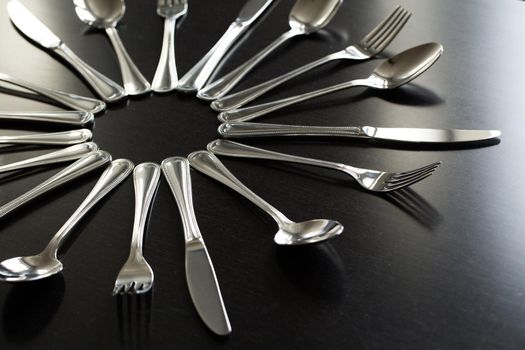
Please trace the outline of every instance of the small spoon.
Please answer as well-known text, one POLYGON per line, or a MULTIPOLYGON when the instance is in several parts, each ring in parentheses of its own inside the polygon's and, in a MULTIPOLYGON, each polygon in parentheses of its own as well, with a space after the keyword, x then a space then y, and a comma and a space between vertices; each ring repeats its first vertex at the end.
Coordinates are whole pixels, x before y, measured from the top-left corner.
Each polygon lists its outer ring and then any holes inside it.
POLYGON ((343 230, 343 226, 338 221, 323 219, 316 219, 296 223, 292 221, 279 211, 249 189, 236 178, 220 161, 217 157, 210 152, 206 151, 199 151, 191 153, 188 157, 191 166, 201 172, 226 185, 245 197, 266 212, 277 222, 279 229, 274 238, 274 242, 280 245, 301 245, 322 242, 340 234, 343 230))
POLYGON ((218 117, 222 122, 231 121, 239 122, 252 120, 258 117, 290 105, 334 92, 353 87, 368 87, 376 89, 393 89, 409 82, 421 74, 434 64, 441 55, 443 51, 442 45, 438 43, 428 43, 408 49, 402 52, 385 61, 375 68, 371 75, 365 79, 356 79, 307 93, 271 102, 250 107, 232 110, 220 113, 218 117))
POLYGON ((84 215, 97 203, 129 175, 133 168, 133 163, 124 159, 120 159, 112 162, 104 172, 90 193, 74 213, 55 235, 44 250, 37 255, 31 256, 17 257, 5 260, 0 263, 0 281, 11 282, 22 282, 38 280, 51 276, 63 270, 63 264, 58 260, 57 255, 58 250, 72 230, 84 215))
POLYGON ((123 17, 125 10, 125 5, 124 0, 74 0, 75 8, 78 17, 85 23, 89 25, 100 29, 104 29, 109 37, 117 56, 121 71, 125 90, 130 95, 138 95, 150 92, 151 86, 133 62, 125 48, 120 38, 116 29, 117 22, 123 17))

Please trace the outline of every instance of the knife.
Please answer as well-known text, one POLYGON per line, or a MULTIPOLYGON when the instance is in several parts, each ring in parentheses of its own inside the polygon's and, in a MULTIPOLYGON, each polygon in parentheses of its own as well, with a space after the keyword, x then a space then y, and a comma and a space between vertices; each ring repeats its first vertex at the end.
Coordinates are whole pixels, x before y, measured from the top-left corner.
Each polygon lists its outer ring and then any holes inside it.
POLYGON ((72 145, 88 141, 92 139, 92 132, 88 129, 79 129, 75 130, 49 133, 41 133, 7 136, 0 136, 0 144, 19 144, 42 145, 72 145))
POLYGON ((27 111, 23 112, 13 111, 5 112, 0 110, 0 120, 15 121, 15 122, 24 121, 43 123, 50 123, 65 124, 77 126, 82 126, 94 122, 94 116, 91 112, 81 111, 53 111, 49 112, 45 111, 27 111))
POLYGON ((184 92, 195 92, 199 90, 204 86, 216 67, 227 51, 233 44, 248 28, 269 6, 273 0, 248 0, 243 7, 235 20, 219 40, 202 59, 179 80, 176 90, 184 92))
POLYGON ((83 61, 57 36, 44 24, 36 17, 23 5, 18 0, 9 0, 7 7, 8 14, 13 24, 26 36, 41 46, 54 52, 63 58, 74 68, 78 71, 100 97, 108 102, 115 102, 127 96, 124 88, 119 85, 100 73, 83 61))
POLYGON ((452 129, 407 128, 398 128, 363 126, 349 126, 343 127, 321 126, 285 125, 260 123, 238 122, 231 122, 221 124, 218 129, 219 134, 227 138, 253 137, 274 136, 327 136, 361 138, 416 143, 456 143, 480 141, 487 140, 499 137, 502 133, 498 130, 474 130, 452 129))
POLYGON ((231 331, 231 327, 223 301, 213 265, 210 259, 196 220, 192 201, 190 168, 187 159, 180 157, 173 157, 164 160, 161 167, 176 201, 181 215, 185 234, 185 243, 186 278, 191 298, 198 313, 205 324, 215 333, 219 335, 228 335, 231 331))

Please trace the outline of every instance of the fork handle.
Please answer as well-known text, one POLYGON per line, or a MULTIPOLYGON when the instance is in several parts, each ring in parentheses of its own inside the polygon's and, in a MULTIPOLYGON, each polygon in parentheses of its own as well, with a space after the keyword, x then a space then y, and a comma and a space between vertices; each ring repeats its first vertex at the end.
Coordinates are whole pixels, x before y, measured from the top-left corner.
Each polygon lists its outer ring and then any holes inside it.
POLYGON ((156 92, 168 92, 173 90, 177 86, 178 80, 175 58, 175 33, 176 15, 164 18, 164 24, 163 41, 161 53, 152 84, 152 90, 156 92))

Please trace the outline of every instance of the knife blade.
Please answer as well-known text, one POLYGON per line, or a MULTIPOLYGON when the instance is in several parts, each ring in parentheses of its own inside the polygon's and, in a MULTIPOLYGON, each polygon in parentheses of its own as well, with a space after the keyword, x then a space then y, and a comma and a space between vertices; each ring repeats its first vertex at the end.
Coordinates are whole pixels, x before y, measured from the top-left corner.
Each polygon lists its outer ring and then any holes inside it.
POLYGON ((240 23, 247 25, 251 24, 254 21, 261 15, 272 2, 274 0, 248 0, 242 8, 239 13, 235 21, 235 22, 240 23))
POLYGON ((178 206, 182 219, 185 237, 185 264, 187 284, 192 301, 199 315, 205 324, 214 332, 219 335, 226 335, 231 333, 231 328, 218 283, 214 268, 197 223, 193 207, 191 188, 190 168, 187 159, 180 157, 174 157, 163 160, 161 167, 163 172, 178 206))
POLYGON ((220 125, 218 129, 219 134, 227 138, 272 136, 325 136, 348 137, 374 139, 403 142, 420 143, 457 143, 481 141, 487 140, 499 137, 502 133, 498 130, 481 130, 447 129, 411 128, 396 128, 365 126, 348 126, 342 127, 320 126, 288 125, 242 122, 228 122, 220 125))

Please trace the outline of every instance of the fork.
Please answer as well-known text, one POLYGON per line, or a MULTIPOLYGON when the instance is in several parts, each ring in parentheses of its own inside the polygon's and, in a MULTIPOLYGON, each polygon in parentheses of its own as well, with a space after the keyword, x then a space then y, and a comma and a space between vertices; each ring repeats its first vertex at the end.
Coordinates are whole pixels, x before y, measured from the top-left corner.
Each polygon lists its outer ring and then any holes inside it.
POLYGON ((217 111, 224 111, 242 106, 287 81, 312 69, 334 60, 348 59, 353 60, 365 60, 374 57, 383 51, 397 35, 410 18, 411 13, 398 5, 394 10, 356 44, 351 45, 340 51, 331 54, 268 81, 244 90, 217 99, 211 103, 211 108, 217 111))
POLYGON ((218 155, 273 160, 290 162, 317 166, 341 171, 350 175, 365 189, 374 192, 387 192, 397 190, 411 185, 422 180, 431 175, 442 162, 437 162, 409 171, 397 173, 360 168, 340 163, 336 163, 322 160, 302 157, 276 152, 258 148, 227 140, 216 140, 209 143, 207 147, 208 151, 218 155))
POLYGON ((157 189, 160 177, 160 165, 153 163, 142 163, 136 167, 133 174, 135 193, 135 215, 130 253, 128 258, 118 274, 112 294, 139 294, 146 293, 152 288, 154 277, 153 271, 143 256, 143 240, 147 218, 157 189))
POLYGON ((174 38, 176 21, 179 17, 184 16, 187 12, 188 7, 187 0, 158 0, 157 7, 157 13, 159 16, 164 18, 164 25, 163 44, 159 61, 152 84, 152 90, 156 92, 167 92, 175 89, 178 83, 178 78, 175 61, 175 43, 174 38))

